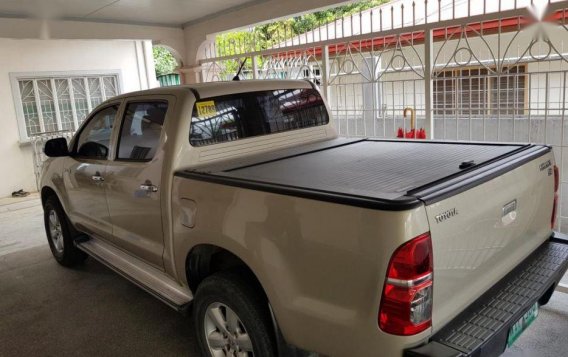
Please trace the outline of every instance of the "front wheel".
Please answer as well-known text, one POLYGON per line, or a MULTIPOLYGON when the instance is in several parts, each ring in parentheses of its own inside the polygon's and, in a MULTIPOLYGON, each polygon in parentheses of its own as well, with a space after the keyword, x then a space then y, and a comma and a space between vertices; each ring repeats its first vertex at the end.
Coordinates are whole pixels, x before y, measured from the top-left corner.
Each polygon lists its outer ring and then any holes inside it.
POLYGON ((262 292, 246 276, 246 272, 236 271, 228 271, 215 274, 207 278, 199 285, 194 302, 194 324, 196 328, 199 345, 203 356, 219 357, 223 356, 238 357, 271 357, 276 355, 275 340, 267 301, 262 292))
POLYGON ((78 249, 74 246, 72 230, 66 215, 57 199, 53 195, 46 200, 44 207, 44 223, 49 245, 52 253, 57 262, 64 266, 70 267, 81 263, 87 258, 86 254, 78 249))

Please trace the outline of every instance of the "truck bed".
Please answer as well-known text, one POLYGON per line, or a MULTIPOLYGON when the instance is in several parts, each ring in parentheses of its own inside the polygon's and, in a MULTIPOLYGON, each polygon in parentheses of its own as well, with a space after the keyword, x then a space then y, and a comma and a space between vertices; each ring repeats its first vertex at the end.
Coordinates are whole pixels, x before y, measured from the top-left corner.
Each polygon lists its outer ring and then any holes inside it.
POLYGON ((366 139, 355 140, 336 139, 323 142, 232 161, 198 167, 176 174, 184 177, 241 187, 288 194, 359 206, 396 210, 407 209, 421 204, 425 199, 434 200, 448 194, 448 185, 452 186, 451 191, 467 188, 503 173, 549 151, 549 147, 527 144, 465 143, 366 139))

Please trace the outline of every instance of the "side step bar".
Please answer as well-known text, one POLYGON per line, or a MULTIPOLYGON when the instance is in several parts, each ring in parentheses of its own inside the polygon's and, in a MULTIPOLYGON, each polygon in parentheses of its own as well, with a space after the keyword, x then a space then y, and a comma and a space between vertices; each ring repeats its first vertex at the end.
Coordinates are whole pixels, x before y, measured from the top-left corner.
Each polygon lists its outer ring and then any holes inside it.
POLYGON ((187 309, 188 304, 193 300, 193 296, 190 290, 181 286, 163 272, 131 256, 110 244, 95 238, 81 239, 75 240, 75 245, 81 250, 124 277, 148 292, 168 305, 178 311, 183 312, 187 309))

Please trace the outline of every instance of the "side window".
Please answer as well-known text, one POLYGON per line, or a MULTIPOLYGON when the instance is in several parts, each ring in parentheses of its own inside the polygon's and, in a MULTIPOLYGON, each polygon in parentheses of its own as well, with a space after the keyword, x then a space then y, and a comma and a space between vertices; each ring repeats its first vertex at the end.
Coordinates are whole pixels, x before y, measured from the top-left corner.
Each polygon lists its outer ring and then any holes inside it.
POLYGON ((108 156, 110 140, 113 126, 119 106, 115 105, 101 110, 93 116, 81 132, 78 139, 77 150, 77 155, 81 157, 100 159, 106 159, 108 156))
POLYGON ((157 102, 140 102, 130 103, 127 105, 121 130, 117 158, 123 160, 134 160, 143 161, 152 159, 159 145, 161 132, 168 106, 167 102, 155 101, 157 102))

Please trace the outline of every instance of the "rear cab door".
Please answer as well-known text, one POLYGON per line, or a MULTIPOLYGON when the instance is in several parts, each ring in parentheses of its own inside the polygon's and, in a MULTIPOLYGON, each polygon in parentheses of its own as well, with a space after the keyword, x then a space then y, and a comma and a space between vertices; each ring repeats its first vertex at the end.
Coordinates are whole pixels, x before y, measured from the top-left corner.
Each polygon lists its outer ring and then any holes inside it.
POLYGON ((172 110, 175 104, 175 97, 164 95, 133 97, 125 100, 120 126, 116 133, 114 151, 108 165, 105 181, 107 188, 106 192, 113 231, 112 243, 159 269, 163 269, 164 237, 162 215, 162 205, 165 193, 162 189, 162 174, 165 154, 164 150, 165 136, 163 128, 168 112, 172 110))

